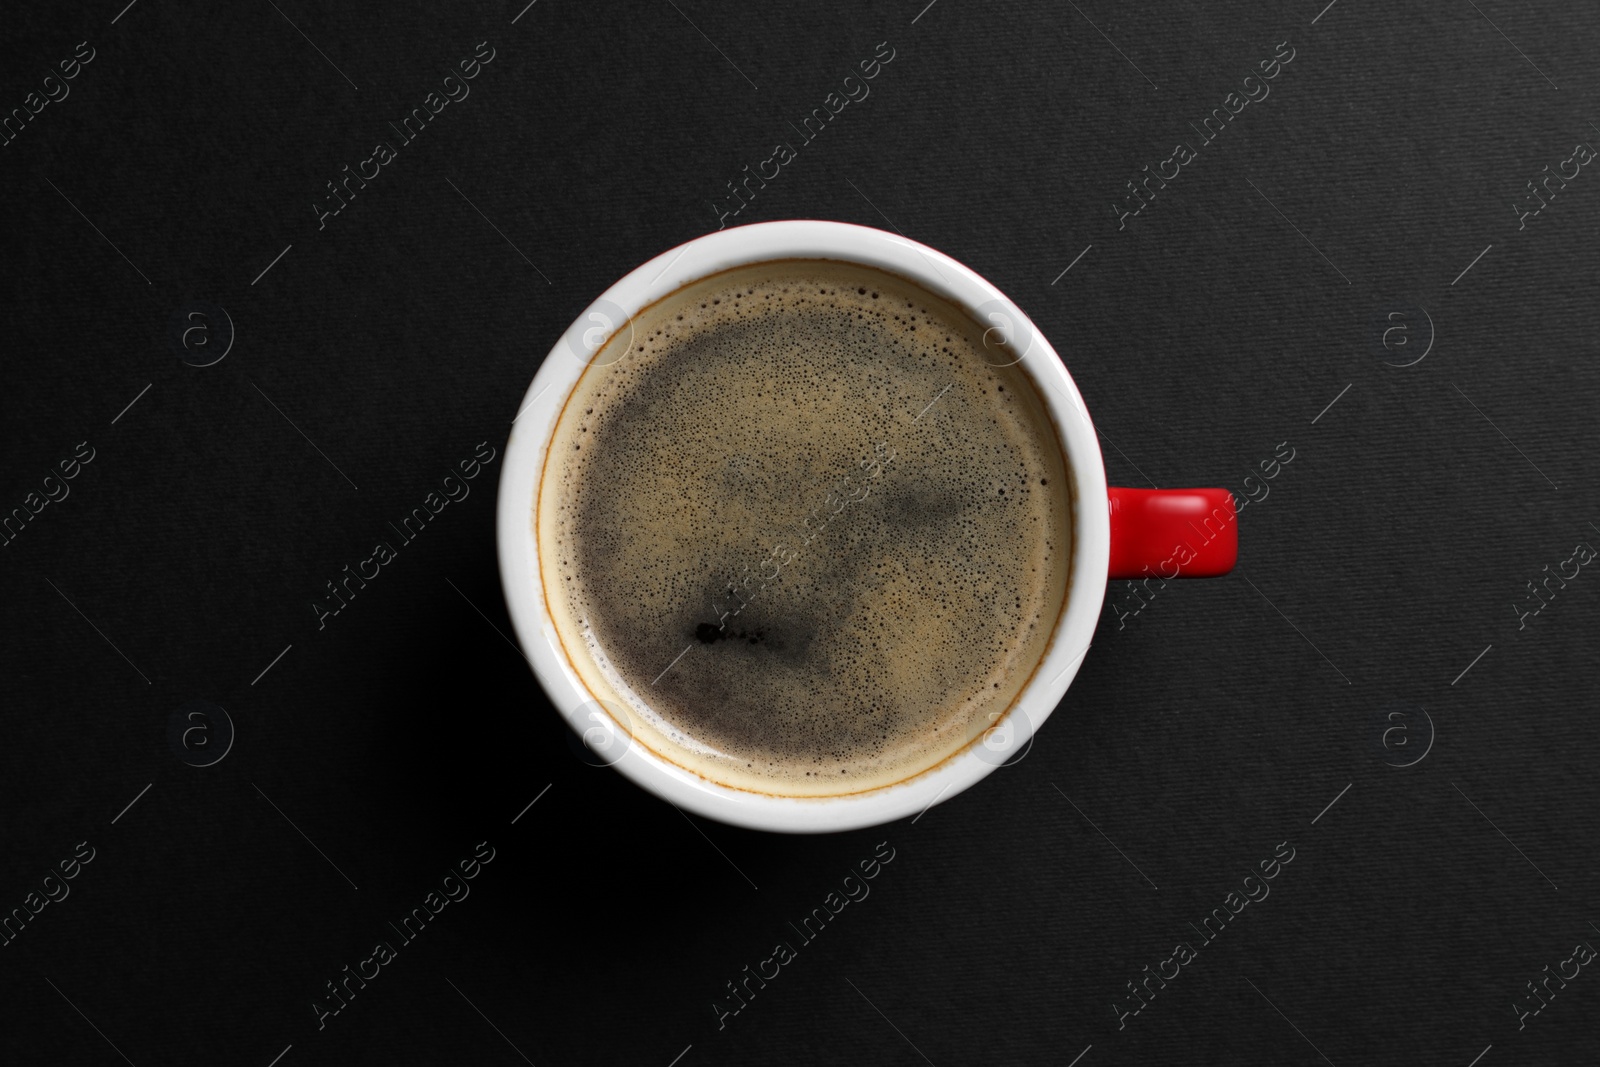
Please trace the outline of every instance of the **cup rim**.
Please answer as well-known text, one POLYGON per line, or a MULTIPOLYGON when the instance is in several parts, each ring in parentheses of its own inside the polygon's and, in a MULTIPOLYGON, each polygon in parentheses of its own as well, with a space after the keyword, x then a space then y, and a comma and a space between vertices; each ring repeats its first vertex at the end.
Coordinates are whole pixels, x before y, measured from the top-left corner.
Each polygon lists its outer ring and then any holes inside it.
POLYGON ((1021 363, 1055 424, 1072 486, 1073 551, 1066 600, 1046 652, 1004 716, 989 730, 940 763, 900 782, 858 793, 824 797, 788 797, 752 792, 714 782, 653 754, 642 745, 626 743, 610 765, 640 787, 688 812, 745 828, 794 833, 836 832, 878 825, 920 813, 974 785, 998 767, 1018 759, 1069 688, 1090 645, 1106 590, 1110 541, 1108 500, 1103 460, 1087 407, 1056 351, 1023 311, 995 285, 949 256, 903 236, 859 225, 823 220, 784 220, 733 227, 705 234, 661 253, 618 280, 587 306, 548 351, 521 400, 505 447, 496 507, 497 556, 506 605, 521 649, 554 707, 579 735, 592 726, 596 697, 581 681, 558 637, 544 594, 535 527, 538 483, 558 418, 588 363, 577 354, 595 350, 590 314, 603 306, 631 318, 656 301, 704 277, 739 266, 792 259, 831 259, 878 268, 901 276, 959 306, 982 322, 979 311, 1027 339, 1021 363))

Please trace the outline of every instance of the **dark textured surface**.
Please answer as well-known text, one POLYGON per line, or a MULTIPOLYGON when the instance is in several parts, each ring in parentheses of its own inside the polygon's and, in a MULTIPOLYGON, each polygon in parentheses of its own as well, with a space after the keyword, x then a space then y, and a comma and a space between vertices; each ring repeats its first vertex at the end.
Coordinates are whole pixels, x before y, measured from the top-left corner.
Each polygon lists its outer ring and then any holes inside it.
POLYGON ((1537 1016, 1525 982, 1557 971, 1597 931, 1595 649, 1600 583, 1573 546, 1595 543, 1597 174, 1586 166, 1536 217, 1526 184, 1596 141, 1594 10, 1576 3, 1194 5, 906 3, 750 9, 709 3, 378 6, 113 2, 10 11, 0 51, 0 110, 18 107, 86 39, 95 56, 0 152, 7 338, 0 370, 1 510, 60 493, 0 548, 5 623, 0 908, 60 893, 0 949, 0 1043, 6 1063, 646 1063, 1140 1063, 1583 1063, 1596 1058, 1600 976, 1581 969, 1537 1016), (516 401, 550 344, 597 293, 648 256, 717 226, 727 182, 764 159, 882 41, 894 59, 731 223, 808 216, 895 227, 968 263, 1014 297, 1061 350, 1103 433, 1113 483, 1228 486, 1243 498, 1241 567, 1228 579, 1167 587, 1135 617, 1128 589, 1114 589, 1083 672, 1026 758, 917 820, 849 835, 796 840, 697 823, 577 759, 507 633, 491 547, 496 459, 339 613, 319 621, 312 603, 480 445, 501 450, 516 401), (320 230, 316 203, 484 40, 494 57, 429 127, 320 230), (223 761, 186 767, 167 742, 171 717, 196 699, 226 707, 238 734, 223 761), (169 320, 191 300, 227 309, 237 337, 220 363, 186 366, 168 340, 169 320), (1295 56, 1212 144, 1189 129, 1286 40, 1295 56), (1284 841, 1295 857, 1210 945, 1192 929, 1284 841), (411 944, 391 929, 483 841, 494 856, 411 944), (893 859, 811 944, 791 929, 880 845, 893 859), (797 951, 746 1009, 717 1023, 726 984, 784 940, 797 951), (1113 205, 1181 140, 1197 155, 1124 229, 1113 205), (342 1012, 317 1022, 325 985, 388 940, 398 952, 342 1012), (1125 987, 1183 941, 1199 952, 1137 1017, 1125 987), (1581 566, 1536 616, 1527 581, 1581 566), (65 883, 41 879, 82 842, 94 858, 65 883), (67 483, 44 480, 82 441, 93 458, 67 483))

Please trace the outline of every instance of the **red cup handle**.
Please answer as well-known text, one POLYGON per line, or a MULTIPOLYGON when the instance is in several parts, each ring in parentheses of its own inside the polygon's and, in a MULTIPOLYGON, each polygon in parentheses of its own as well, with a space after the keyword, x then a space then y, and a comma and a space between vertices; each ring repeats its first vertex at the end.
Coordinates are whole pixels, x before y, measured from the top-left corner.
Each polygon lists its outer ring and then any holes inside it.
POLYGON ((1108 488, 1111 548, 1108 579, 1217 577, 1229 573, 1237 561, 1238 535, 1234 497, 1227 489, 1178 489, 1154 490, 1112 487, 1108 488))

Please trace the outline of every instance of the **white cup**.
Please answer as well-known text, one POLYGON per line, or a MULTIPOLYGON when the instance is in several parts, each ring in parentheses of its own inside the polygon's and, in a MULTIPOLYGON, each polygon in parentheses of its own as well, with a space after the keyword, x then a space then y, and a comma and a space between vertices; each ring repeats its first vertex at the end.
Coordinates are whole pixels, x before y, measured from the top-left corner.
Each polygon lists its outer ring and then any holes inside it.
POLYGON ((687 811, 741 827, 784 832, 834 832, 876 825, 917 814, 954 796, 1027 750, 1034 734, 1062 699, 1089 647, 1105 595, 1112 542, 1112 518, 1102 457, 1084 402, 1057 354, 1028 318, 994 285, 950 257, 901 236, 853 224, 805 220, 755 224, 711 233, 661 254, 628 274, 601 295, 552 347, 523 398, 505 450, 497 510, 498 555, 505 598, 521 647, 554 706, 602 761, 647 790, 687 811), (973 738, 964 749, 912 778, 866 792, 830 797, 784 797, 746 791, 712 782, 657 755, 629 736, 627 725, 605 709, 582 681, 561 643, 544 591, 535 522, 537 487, 559 414, 590 359, 615 332, 631 330, 632 317, 654 302, 708 275, 743 265, 784 259, 829 259, 857 263, 902 276, 965 309, 1019 357, 1054 420, 1071 480, 1073 539, 1069 594, 1045 656, 1005 716, 973 738))

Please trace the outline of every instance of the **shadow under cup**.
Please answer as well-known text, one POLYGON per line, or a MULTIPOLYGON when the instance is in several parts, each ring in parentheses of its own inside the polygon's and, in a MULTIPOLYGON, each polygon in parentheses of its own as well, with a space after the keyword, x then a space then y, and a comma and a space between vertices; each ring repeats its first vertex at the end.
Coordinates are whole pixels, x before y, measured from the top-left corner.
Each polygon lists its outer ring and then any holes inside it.
POLYGON ((1045 656, 1068 594, 1074 537, 1070 472, 1051 412, 1022 363, 1026 351, 1007 330, 895 273, 839 260, 789 259, 742 265, 699 279, 640 310, 597 345, 556 421, 539 482, 535 516, 544 597, 562 653, 590 695, 581 730, 594 761, 608 762, 629 746, 723 788, 778 798, 848 797, 894 787, 974 748, 982 759, 1013 756, 1007 713, 1045 656))

